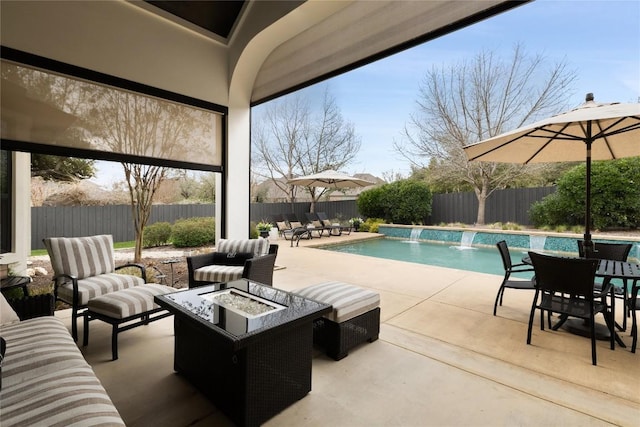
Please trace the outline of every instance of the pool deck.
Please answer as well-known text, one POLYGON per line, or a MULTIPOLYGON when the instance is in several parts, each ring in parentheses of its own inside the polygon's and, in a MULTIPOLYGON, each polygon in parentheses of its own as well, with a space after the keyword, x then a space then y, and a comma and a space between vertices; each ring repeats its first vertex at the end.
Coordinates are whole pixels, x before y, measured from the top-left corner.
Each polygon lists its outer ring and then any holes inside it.
MULTIPOLYGON (((626 348, 609 349, 607 341, 597 341, 598 366, 592 366, 589 340, 563 331, 540 331, 538 315, 534 325, 532 345, 526 345, 526 332, 532 292, 508 290, 495 318, 492 313, 494 299, 502 276, 492 275, 314 249, 313 245, 377 237, 368 233, 301 241, 300 247, 290 247, 288 241, 280 240, 273 286, 289 290, 326 281, 344 281, 377 291, 381 296, 381 331, 379 341, 357 347, 343 360, 334 362, 319 351, 314 352, 311 393, 267 422, 266 426, 533 426, 548 425, 577 426, 603 425, 640 426, 640 352, 633 354, 626 348)), ((119 341, 120 359, 114 362, 110 360, 110 327, 100 322, 92 322, 90 346, 82 349, 128 426, 231 426, 227 418, 185 380, 173 372, 173 321, 169 318, 121 334, 119 341)), ((70 312, 65 310, 55 313, 69 324, 70 312)), ((631 343, 628 332, 620 335, 629 348, 631 343)))

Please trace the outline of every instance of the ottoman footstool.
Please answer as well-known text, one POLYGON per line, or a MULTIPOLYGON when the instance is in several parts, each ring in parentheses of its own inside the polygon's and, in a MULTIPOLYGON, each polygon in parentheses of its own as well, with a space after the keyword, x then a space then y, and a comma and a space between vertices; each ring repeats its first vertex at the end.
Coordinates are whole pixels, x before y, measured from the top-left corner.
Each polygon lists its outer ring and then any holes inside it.
POLYGON ((169 286, 158 284, 144 284, 103 295, 89 300, 87 312, 84 317, 83 346, 88 345, 89 325, 90 320, 98 319, 112 325, 112 360, 118 359, 118 346, 117 341, 118 333, 167 317, 173 314, 158 306, 154 301, 154 296, 174 292, 178 290, 169 286), (136 320, 138 322, 130 323, 136 320))
POLYGON ((347 356, 350 349, 366 341, 372 342, 378 339, 380 326, 380 298, 378 293, 349 284, 341 282, 328 282, 300 289, 294 292, 306 298, 312 299, 322 303, 331 304, 333 308, 331 312, 315 320, 313 328, 314 343, 324 348, 327 355, 335 360, 339 360, 347 356))

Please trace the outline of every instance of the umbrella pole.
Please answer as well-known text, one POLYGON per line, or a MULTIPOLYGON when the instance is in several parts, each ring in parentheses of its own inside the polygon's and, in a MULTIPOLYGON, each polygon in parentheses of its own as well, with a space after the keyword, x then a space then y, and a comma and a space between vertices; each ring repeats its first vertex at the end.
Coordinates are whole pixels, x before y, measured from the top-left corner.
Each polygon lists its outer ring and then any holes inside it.
POLYGON ((592 142, 591 121, 587 121, 587 135, 585 140, 586 146, 586 205, 585 220, 584 247, 585 257, 591 258, 594 253, 594 249, 590 231, 591 221, 591 152, 592 142))

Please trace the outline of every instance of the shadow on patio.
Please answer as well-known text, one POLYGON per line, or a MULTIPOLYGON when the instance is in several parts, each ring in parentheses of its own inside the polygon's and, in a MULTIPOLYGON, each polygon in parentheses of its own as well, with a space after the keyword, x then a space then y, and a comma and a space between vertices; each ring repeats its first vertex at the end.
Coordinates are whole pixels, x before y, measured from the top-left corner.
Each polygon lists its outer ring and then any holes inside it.
MULTIPOLYGON (((492 315, 493 301, 502 276, 497 276, 319 250, 310 246, 374 236, 363 232, 345 236, 301 241, 300 246, 291 248, 288 241, 281 240, 277 263, 281 268, 274 273, 274 286, 287 290, 331 280, 344 281, 375 290, 381 294, 382 321, 380 339, 352 350, 347 358, 336 363, 317 350, 313 362, 312 392, 270 420, 266 425, 324 426, 417 425, 637 425, 640 418, 640 356, 620 347, 610 351, 608 341, 598 341, 598 366, 592 366, 589 340, 560 331, 540 331, 537 316, 531 346, 525 345, 528 315, 533 294, 525 291, 508 291, 496 318, 492 315)), ((111 362, 110 327, 100 322, 92 322, 91 343, 83 351, 127 424, 131 426, 231 425, 228 419, 185 380, 173 372, 173 322, 169 318, 120 334, 120 360, 111 362)), ((60 311, 55 314, 70 324, 70 311, 60 311)), ((630 348, 629 333, 621 333, 623 339, 630 348)))

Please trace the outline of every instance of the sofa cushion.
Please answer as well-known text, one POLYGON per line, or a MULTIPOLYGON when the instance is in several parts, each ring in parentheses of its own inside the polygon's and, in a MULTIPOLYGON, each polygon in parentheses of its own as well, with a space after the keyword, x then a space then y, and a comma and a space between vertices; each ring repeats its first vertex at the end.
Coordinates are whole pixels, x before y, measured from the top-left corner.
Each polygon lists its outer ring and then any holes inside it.
POLYGON ((369 311, 379 306, 380 300, 379 294, 373 291, 342 282, 327 282, 296 290, 295 293, 304 297, 328 304, 332 304, 332 312, 322 316, 337 323, 340 323, 353 318, 369 311))
POLYGON ((113 253, 113 241, 111 235, 95 235, 97 236, 66 238, 64 237, 42 239, 50 256, 52 267, 56 276, 63 274, 74 276, 79 279, 95 276, 105 273, 111 273, 115 271, 115 263, 113 253))
POLYGON ((170 293, 177 291, 178 289, 169 286, 158 284, 144 284, 108 294, 91 299, 88 304, 89 310, 115 319, 124 319, 139 314, 160 308, 155 302, 154 296, 170 293))
POLYGON ((57 318, 49 316, 31 319, 0 327, 0 334, 7 340, 7 349, 2 371, 2 388, 0 392, 0 400, 2 404, 2 426, 63 425, 97 425, 124 426, 123 421, 108 395, 77 347, 64 324, 57 318))
MULTIPOLYGON (((135 286, 144 284, 144 280, 140 277, 129 275, 114 273, 110 273, 86 278, 78 281, 79 305, 86 305, 90 299, 106 294, 135 286)), ((73 287, 71 282, 66 282, 58 287, 58 298, 71 304, 73 301, 73 287)))
POLYGON ((240 239, 236 240, 224 239, 220 239, 217 244, 216 249, 217 252, 230 252, 245 253, 249 252, 256 256, 260 256, 268 254, 269 248, 269 240, 262 238, 256 239, 240 239))

